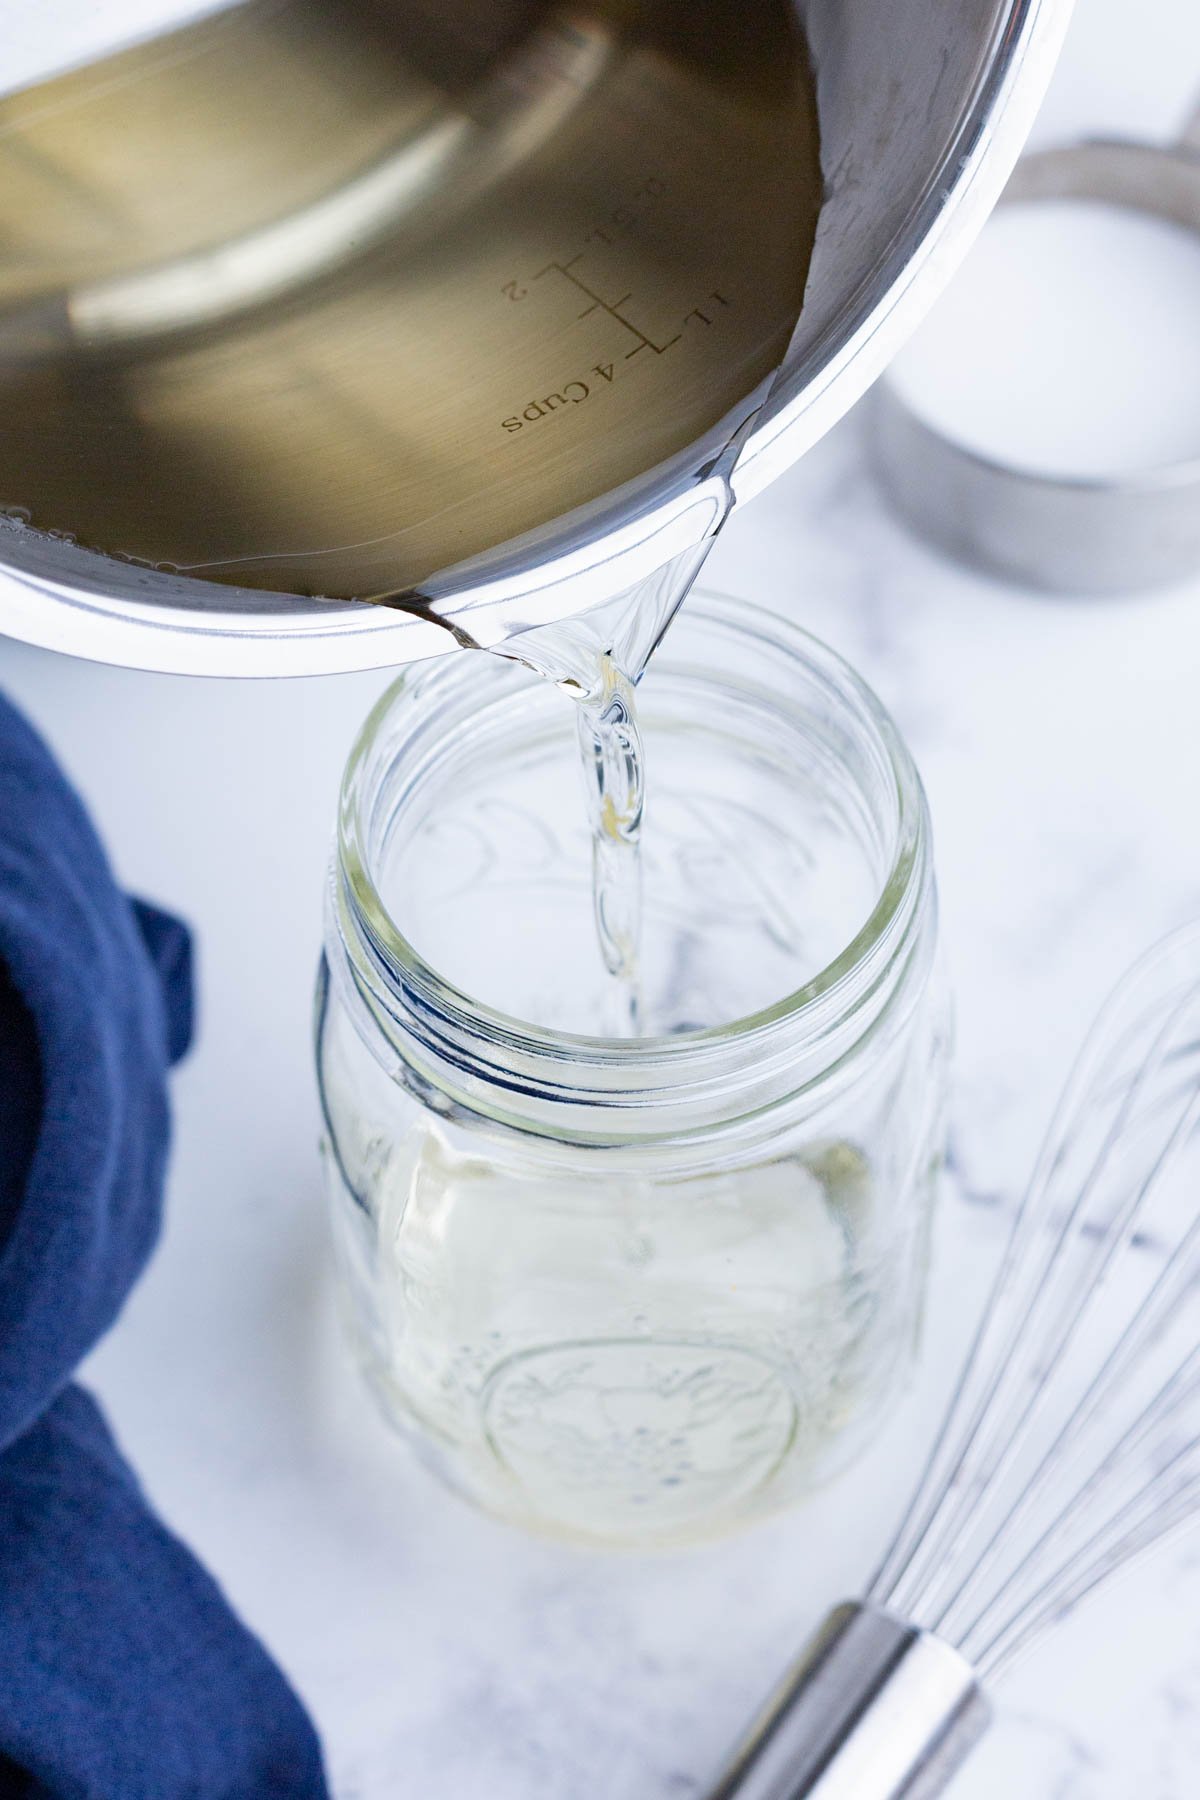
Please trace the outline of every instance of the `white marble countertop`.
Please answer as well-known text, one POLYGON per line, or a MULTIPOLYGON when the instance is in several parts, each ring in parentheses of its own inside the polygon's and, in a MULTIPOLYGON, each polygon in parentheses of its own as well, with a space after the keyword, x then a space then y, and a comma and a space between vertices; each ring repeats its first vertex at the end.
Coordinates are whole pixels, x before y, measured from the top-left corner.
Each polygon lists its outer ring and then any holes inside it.
MULTIPOLYGON (((384 1431, 340 1358, 330 1317, 308 1016, 334 792, 348 742, 384 680, 378 675, 278 684, 209 683, 102 669, 0 641, 0 685, 41 724, 91 804, 125 883, 185 914, 198 930, 202 1003, 199 1047, 179 1075, 168 1231, 151 1269, 89 1371, 156 1503, 204 1557, 301 1688, 323 1732, 337 1800, 673 1800, 700 1793, 727 1743, 825 1606, 858 1588, 896 1510, 950 1374, 1070 1053, 1103 992, 1138 949, 1200 909, 1196 800, 1200 742, 1200 582, 1149 597, 1098 602, 1046 600, 970 577, 913 543, 881 508, 853 419, 731 526, 710 560, 707 582, 790 611, 848 655, 893 708, 929 786, 959 1033, 955 1130, 957 1171, 941 1213, 930 1325, 918 1391, 871 1457, 807 1507, 718 1547, 660 1557, 603 1557, 524 1539, 474 1514, 417 1470, 384 1431)), ((1146 1563, 1070 1622, 1002 1690, 997 1726, 953 1788, 959 1800, 1191 1800, 1200 1778, 1200 1538, 1146 1563)), ((1200 28, 1193 0, 1147 0, 1135 13, 1115 0, 1085 0, 1038 135, 1109 126, 1166 136, 1200 82, 1200 28)))

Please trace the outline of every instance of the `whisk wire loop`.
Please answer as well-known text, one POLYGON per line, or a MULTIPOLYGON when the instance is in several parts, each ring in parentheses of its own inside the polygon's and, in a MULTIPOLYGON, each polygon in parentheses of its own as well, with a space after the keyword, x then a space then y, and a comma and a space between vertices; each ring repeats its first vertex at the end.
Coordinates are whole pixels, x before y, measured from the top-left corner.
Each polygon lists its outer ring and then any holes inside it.
MULTIPOLYGON (((921 1477, 892 1541, 866 1590, 869 1599, 893 1598, 897 1581, 932 1528, 956 1463, 961 1459, 986 1415, 987 1392, 972 1407, 971 1390, 985 1363, 984 1348, 1021 1264, 1027 1240, 1034 1240, 1039 1224, 1039 1197, 1046 1186, 1051 1167, 1061 1154, 1058 1125, 1073 1114, 1092 1080, 1094 1067, 1105 1048, 1105 1027, 1120 1010, 1121 994, 1117 989, 1103 1006, 1091 1035, 1078 1054, 1052 1120, 1002 1254, 1001 1263, 921 1477)), ((996 1371, 997 1380, 1003 1366, 998 1360, 996 1371)))
MULTIPOLYGON (((869 1591, 911 1617, 923 1617, 949 1572, 974 1517, 979 1496, 1000 1481, 1064 1353, 1095 1300, 1108 1271, 1129 1242, 1156 1171, 1134 1189, 1109 1227, 1095 1234, 1084 1270, 1078 1275, 1057 1322, 1052 1315, 1045 1338, 1036 1332, 1054 1297, 1054 1282, 1064 1250, 1079 1240, 1090 1203, 1148 1085, 1157 1078, 1169 1054, 1173 1032, 1200 990, 1197 982, 1177 1001, 1159 1028, 1149 1054, 1126 1085, 1097 1150, 1056 1231, 1045 1232, 1055 1174, 1062 1170, 1081 1117, 1092 1109, 1096 1069, 1108 1061, 1105 1025, 1120 1014, 1123 991, 1114 994, 1078 1064, 1056 1113, 1010 1239, 1009 1251, 987 1306, 962 1386, 965 1395, 990 1335, 1002 1338, 950 1465, 928 1501, 914 1547, 893 1575, 890 1570, 869 1591), (1001 1315, 1010 1301, 1015 1313, 1006 1327, 1001 1315)), ((1171 1143, 1158 1161, 1169 1158, 1171 1143)))
POLYGON ((1063 1617, 1119 1570, 1128 1568, 1132 1561, 1187 1525, 1193 1524, 1200 1504, 1200 1475, 1184 1482, 1165 1500, 1159 1493, 1150 1496, 1127 1532, 1116 1532, 1110 1524, 1094 1535, 1091 1558, 1073 1557, 1068 1570, 1060 1571, 983 1645, 971 1659, 980 1677, 990 1680, 1011 1666, 1018 1656, 1033 1647, 1044 1631, 1063 1617))
MULTIPOLYGON (((1196 1220, 1176 1255, 1172 1255, 1085 1391, 1006 1510, 991 1528, 991 1541, 965 1575, 956 1594, 931 1622, 934 1629, 956 1641, 964 1610, 992 1572, 995 1559, 988 1553, 990 1548, 1010 1540, 1017 1524, 1026 1517, 1051 1481, 1062 1483, 1068 1452, 1082 1438, 1108 1398, 1119 1388, 1137 1354, 1166 1324, 1175 1308, 1194 1286, 1200 1267, 1188 1252, 1200 1237, 1200 1219, 1196 1220)), ((1136 1418, 1056 1518, 1055 1525, 1065 1523, 1071 1508, 1092 1496, 1099 1476, 1112 1473, 1169 1410, 1181 1391, 1191 1392, 1186 1376, 1200 1366, 1200 1347, 1166 1381, 1144 1412, 1136 1418)), ((1200 1117, 1200 1091, 1192 1095, 1127 1210, 1126 1227, 1112 1254, 1121 1248, 1155 1188, 1189 1140, 1200 1117)), ((1030 1398, 1030 1414, 1054 1376, 1057 1361, 1052 1359, 1036 1394, 1030 1398)), ((1102 1275, 1086 1300, 1097 1305, 1102 1297, 1102 1275)), ((1073 1333, 1073 1325, 1062 1336, 1056 1350, 1060 1355, 1073 1333)), ((1052 1538, 1053 1525, 1039 1540, 1039 1547, 1052 1538)))

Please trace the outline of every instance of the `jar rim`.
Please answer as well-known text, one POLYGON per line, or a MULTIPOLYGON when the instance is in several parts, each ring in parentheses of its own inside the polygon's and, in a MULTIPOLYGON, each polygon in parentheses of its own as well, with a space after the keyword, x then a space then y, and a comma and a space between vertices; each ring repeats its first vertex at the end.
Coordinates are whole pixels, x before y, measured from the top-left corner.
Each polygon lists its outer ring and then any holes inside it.
MULTIPOLYGON (((631 1084, 639 1074, 657 1083, 703 1079, 706 1067, 736 1046, 760 1056, 781 1034, 819 1037, 844 1021, 861 994, 873 987, 906 940, 914 893, 924 879, 928 856, 925 798, 916 766, 892 719, 866 682, 835 651, 779 613, 710 589, 694 590, 685 603, 688 614, 720 629, 732 627, 801 662, 843 703, 848 701, 866 723, 884 757, 896 812, 891 859, 868 917, 838 954, 801 986, 754 1011, 727 1022, 666 1035, 615 1038, 542 1027, 479 1001, 439 974, 416 950, 387 910, 368 866, 362 808, 364 774, 376 749, 381 728, 415 677, 402 674, 381 696, 358 733, 341 783, 336 856, 356 929, 383 984, 405 999, 406 1023, 416 1016, 468 1034, 473 1045, 493 1052, 506 1072, 568 1061, 577 1072, 589 1066, 600 1083, 618 1069, 631 1084)), ((457 657, 434 666, 438 678, 465 670, 457 657)), ((591 1089, 589 1098, 601 1102, 606 1096, 591 1089)))

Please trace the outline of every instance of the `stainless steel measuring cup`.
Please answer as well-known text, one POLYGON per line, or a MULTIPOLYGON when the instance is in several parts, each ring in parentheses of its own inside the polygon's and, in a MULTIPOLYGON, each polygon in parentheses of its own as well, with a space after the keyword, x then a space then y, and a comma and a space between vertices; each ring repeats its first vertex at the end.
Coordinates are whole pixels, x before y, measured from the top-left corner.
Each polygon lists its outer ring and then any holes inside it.
MULTIPOLYGON (((989 456, 941 431, 917 413, 886 377, 872 394, 874 454, 885 485, 901 514, 925 537, 958 558, 1003 577, 1050 591, 1096 594, 1137 590, 1179 579, 1200 568, 1200 453, 1188 460, 1106 476, 1051 474, 989 456)), ((1100 137, 1023 156, 1005 191, 1003 201, 1086 200, 1152 214, 1200 235, 1200 113, 1196 111, 1176 141, 1162 145, 1100 137)))

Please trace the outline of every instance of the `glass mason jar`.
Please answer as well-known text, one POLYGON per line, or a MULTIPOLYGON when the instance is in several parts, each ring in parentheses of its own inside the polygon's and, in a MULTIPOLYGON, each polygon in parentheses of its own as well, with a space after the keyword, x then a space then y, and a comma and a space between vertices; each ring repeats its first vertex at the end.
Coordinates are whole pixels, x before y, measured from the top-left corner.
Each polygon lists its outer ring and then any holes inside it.
POLYGON ((649 1036, 620 1040, 587 1034, 603 1013, 605 980, 591 915, 590 852, 570 699, 517 664, 469 652, 405 672, 368 718, 345 773, 317 1007, 318 1060, 337 1260, 352 1343, 383 1408, 458 1489, 493 1512, 534 1528, 603 1543, 675 1543, 719 1531, 783 1503, 837 1467, 871 1434, 909 1365, 920 1317, 933 1191, 942 1143, 948 1019, 935 969, 936 904, 925 802, 914 764, 881 706, 841 659, 787 622, 746 603, 693 594, 669 631, 639 691, 647 770, 643 1000, 649 1036))

